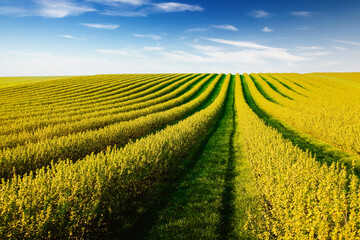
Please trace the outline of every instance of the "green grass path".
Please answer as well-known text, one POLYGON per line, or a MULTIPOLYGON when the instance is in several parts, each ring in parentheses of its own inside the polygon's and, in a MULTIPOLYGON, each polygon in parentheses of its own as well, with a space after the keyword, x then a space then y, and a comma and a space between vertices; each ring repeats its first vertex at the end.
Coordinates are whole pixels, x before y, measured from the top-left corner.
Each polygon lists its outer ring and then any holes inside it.
POLYGON ((199 156, 193 166, 179 182, 170 197, 168 202, 165 207, 158 212, 157 220, 145 239, 225 239, 232 230, 229 223, 233 210, 233 190, 234 150, 233 145, 234 131, 234 80, 232 79, 229 93, 220 120, 212 130, 209 137, 195 155, 199 156))

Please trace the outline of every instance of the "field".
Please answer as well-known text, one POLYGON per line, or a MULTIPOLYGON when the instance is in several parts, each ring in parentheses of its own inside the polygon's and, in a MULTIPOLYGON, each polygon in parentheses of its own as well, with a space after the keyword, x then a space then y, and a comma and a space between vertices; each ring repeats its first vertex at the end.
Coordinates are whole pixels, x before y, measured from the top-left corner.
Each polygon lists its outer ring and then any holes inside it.
POLYGON ((360 73, 315 73, 307 74, 283 73, 247 74, 133 74, 60 77, 0 78, 0 205, 0 239, 360 239, 360 73))

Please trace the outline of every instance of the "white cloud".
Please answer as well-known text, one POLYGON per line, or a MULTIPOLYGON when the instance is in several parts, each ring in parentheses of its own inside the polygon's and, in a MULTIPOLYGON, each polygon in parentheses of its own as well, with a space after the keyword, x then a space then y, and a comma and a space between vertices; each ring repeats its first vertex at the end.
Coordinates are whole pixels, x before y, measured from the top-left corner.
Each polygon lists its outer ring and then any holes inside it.
POLYGON ((308 58, 304 57, 300 60, 289 57, 287 52, 284 48, 282 51, 277 48, 267 47, 261 49, 257 48, 238 48, 232 45, 226 46, 199 45, 199 44, 190 49, 181 51, 166 51, 157 47, 144 47, 134 46, 130 48, 122 49, 101 49, 91 52, 87 52, 85 56, 69 55, 62 55, 38 51, 17 50, 0 52, 0 76, 24 76, 79 75, 129 73, 204 72, 229 72, 233 73, 240 72, 322 72, 329 71, 329 65, 332 71, 357 71, 360 67, 359 62, 360 54, 349 57, 343 58, 334 54, 321 58, 312 57, 308 58))
POLYGON ((360 42, 356 42, 343 40, 329 39, 327 40, 340 43, 348 44, 351 45, 360 46, 360 42))
POLYGON ((35 15, 46 17, 55 18, 61 18, 69 16, 75 16, 83 14, 83 13, 96 11, 94 8, 83 5, 79 5, 67 0, 34 0, 40 7, 39 9, 35 11, 35 15))
POLYGON ((126 4, 136 6, 141 6, 149 3, 149 0, 85 0, 89 2, 94 2, 106 5, 115 6, 119 6, 121 4, 126 4))
POLYGON ((231 45, 239 47, 249 48, 260 49, 271 49, 273 48, 269 47, 255 43, 251 42, 243 41, 237 41, 227 40, 215 38, 203 38, 203 39, 214 42, 224 44, 231 45))
POLYGON ((266 27, 263 28, 262 31, 268 33, 272 32, 275 30, 273 29, 272 29, 266 26, 266 27))
POLYGON ((225 30, 234 31, 238 31, 238 30, 235 26, 231 25, 212 25, 213 28, 221 29, 225 30))
POLYGON ((193 5, 181 3, 171 2, 168 2, 164 3, 157 3, 152 5, 156 8, 156 10, 163 12, 175 12, 192 11, 202 11, 205 9, 198 5, 193 5))
POLYGON ((192 28, 187 30, 189 32, 203 32, 208 30, 205 28, 192 28))
POLYGON ((95 51, 99 53, 113 54, 117 55, 130 56, 133 54, 129 53, 130 52, 125 50, 121 50, 105 49, 99 49, 95 51))
MULTIPOLYGON (((106 9, 102 14, 115 16, 134 17, 145 17, 149 15, 149 14, 162 13, 182 12, 189 11, 193 12, 198 11, 202 11, 205 9, 199 5, 194 5, 182 3, 174 2, 153 3, 149 0, 128 0, 135 3, 131 4, 133 5, 138 4, 138 6, 129 9, 129 8, 106 9)), ((96 0, 99 1, 101 0, 96 0)), ((112 0, 107 0, 110 1, 112 0)))
POLYGON ((291 12, 290 15, 294 16, 305 17, 309 17, 313 15, 313 12, 305 11, 293 11, 295 12, 291 12))
POLYGON ((240 55, 244 55, 251 56, 256 59, 261 61, 262 58, 270 59, 274 59, 282 61, 303 61, 308 60, 305 56, 300 56, 289 53, 287 49, 270 47, 262 45, 252 42, 227 40, 214 38, 203 38, 205 39, 214 42, 233 46, 250 49, 248 50, 238 51, 234 50, 231 52, 237 52, 242 54, 240 55))
POLYGON ((303 50, 319 50, 323 48, 316 46, 299 46, 295 48, 298 48, 296 49, 303 50))
POLYGON ((332 52, 328 51, 320 51, 316 52, 312 52, 302 53, 303 56, 308 57, 317 57, 324 56, 332 54, 332 52))
POLYGON ((146 51, 159 51, 163 50, 163 47, 155 46, 147 46, 143 47, 143 50, 146 51))
POLYGON ((80 1, 74 0, 30 0, 36 4, 30 5, 26 8, 22 8, 14 6, 0 6, 0 15, 19 16, 23 17, 26 16, 39 16, 53 18, 61 18, 71 16, 76 16, 84 14, 84 13, 97 11, 102 14, 114 16, 137 17, 144 17, 150 14, 159 13, 184 12, 185 11, 202 11, 205 9, 199 5, 195 5, 175 2, 154 3, 150 0, 84 0, 80 1), (98 10, 91 6, 91 3, 102 4, 101 9, 98 10))
POLYGON ((79 25, 81 25, 92 28, 101 29, 110 30, 114 30, 118 28, 120 26, 116 24, 106 24, 90 23, 82 23, 79 25))
POLYGON ((74 40, 84 40, 86 39, 76 37, 71 35, 65 34, 61 35, 58 35, 61 37, 74 40))
MULTIPOLYGON (((331 57, 327 58, 306 57, 293 54, 286 49, 269 47, 254 43, 248 42, 230 45, 235 47, 230 47, 218 48, 211 45, 192 45, 198 51, 170 51, 160 53, 164 57, 169 66, 176 66, 177 70, 184 69, 190 72, 198 71, 215 72, 230 72, 234 73, 239 72, 301 72, 329 71, 324 64, 331 61, 331 57), (242 48, 236 48, 239 44, 242 48)), ((333 69, 342 69, 348 71, 356 69, 356 65, 348 66, 343 62, 335 66, 337 67, 333 69)), ((238 41, 229 41, 233 43, 238 41)), ((226 39, 224 42, 229 43, 226 39)))
POLYGON ((26 16, 38 16, 52 18, 61 18, 69 16, 76 16, 84 14, 84 13, 97 11, 97 10, 89 6, 83 4, 79 4, 73 1, 69 0, 31 0, 36 4, 27 8, 22 8, 11 6, 4 6, 0 7, 0 15, 4 15, 19 16, 23 17, 26 16))
POLYGON ((207 64, 211 63, 218 64, 243 64, 256 66, 260 66, 273 65, 277 63, 287 64, 293 62, 297 62, 307 60, 307 58, 294 56, 287 53, 283 51, 265 50, 259 50, 248 49, 244 50, 222 51, 202 51, 201 53, 205 55, 205 56, 193 54, 182 51, 177 51, 167 52, 161 53, 165 56, 172 60, 196 64, 207 64))
POLYGON ((269 17, 270 14, 267 12, 263 10, 254 10, 250 12, 249 11, 248 15, 254 18, 264 18, 269 17))
POLYGON ((153 52, 160 52, 164 49, 162 47, 158 46, 145 46, 141 48, 138 47, 136 48, 111 49, 97 49, 96 52, 98 53, 116 56, 120 57, 123 56, 140 59, 138 58, 146 58, 146 52, 152 52, 151 54, 155 54, 153 52))
POLYGON ((145 33, 145 35, 141 34, 133 34, 133 36, 138 37, 144 38, 148 38, 154 40, 160 40, 161 38, 161 36, 149 34, 146 35, 145 33))
POLYGON ((197 45, 192 45, 192 47, 198 50, 205 52, 211 52, 222 51, 222 48, 216 47, 215 46, 203 45, 195 44, 197 45))
POLYGON ((184 51, 174 51, 170 52, 166 52, 162 53, 162 55, 172 60, 173 60, 190 63, 207 63, 212 62, 212 60, 208 58, 201 56, 200 56, 193 54, 188 53, 184 51))
POLYGON ((110 16, 114 16, 131 17, 145 17, 151 12, 146 11, 142 9, 133 11, 121 10, 105 10, 102 14, 110 16))
POLYGON ((338 50, 343 51, 348 50, 346 48, 338 46, 334 46, 332 47, 338 50))

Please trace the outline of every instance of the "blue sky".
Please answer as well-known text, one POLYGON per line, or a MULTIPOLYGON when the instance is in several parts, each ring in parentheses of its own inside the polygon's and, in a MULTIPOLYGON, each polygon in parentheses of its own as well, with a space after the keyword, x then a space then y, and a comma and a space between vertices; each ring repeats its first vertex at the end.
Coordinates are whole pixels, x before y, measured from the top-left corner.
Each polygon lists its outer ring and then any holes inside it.
POLYGON ((236 1, 232 0, 160 0, 0 0, 0 76, 49 75, 74 75, 116 73, 202 72, 302 72, 335 71, 360 71, 360 1, 356 0, 271 0, 236 1))

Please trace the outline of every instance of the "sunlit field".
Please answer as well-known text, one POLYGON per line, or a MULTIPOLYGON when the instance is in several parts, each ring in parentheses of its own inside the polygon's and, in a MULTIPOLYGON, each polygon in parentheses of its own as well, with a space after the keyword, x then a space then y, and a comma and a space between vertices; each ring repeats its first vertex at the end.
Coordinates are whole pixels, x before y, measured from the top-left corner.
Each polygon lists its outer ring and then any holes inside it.
POLYGON ((357 239, 360 235, 360 115, 360 73, 324 73, 302 74, 292 73, 208 74, 130 74, 65 77, 48 77, 0 78, 0 176, 2 180, 0 187, 0 239, 283 239, 357 239))
POLYGON ((360 1, 296 0, 248 1, 226 0, 218 1, 194 0, 0 0, 0 240, 34 239, 165 240, 238 240, 244 239, 273 240, 360 240, 360 1))

